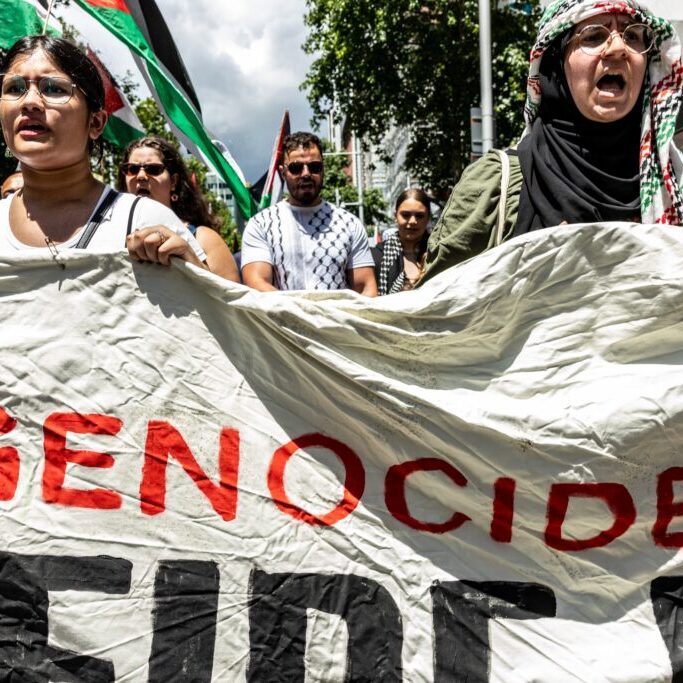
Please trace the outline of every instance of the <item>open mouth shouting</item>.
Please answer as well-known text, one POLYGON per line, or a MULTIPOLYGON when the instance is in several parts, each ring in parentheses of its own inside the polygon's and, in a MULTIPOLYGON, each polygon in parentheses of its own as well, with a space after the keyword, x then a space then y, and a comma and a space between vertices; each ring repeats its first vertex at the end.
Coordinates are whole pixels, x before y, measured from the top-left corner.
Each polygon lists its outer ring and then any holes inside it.
POLYGON ((37 120, 29 118, 23 118, 18 122, 16 130, 18 134, 25 139, 33 139, 41 136, 49 132, 49 129, 41 122, 37 120))
POLYGON ((626 85, 626 80, 622 74, 618 73, 607 73, 598 80, 597 87, 601 92, 616 96, 621 94, 625 91, 626 85))

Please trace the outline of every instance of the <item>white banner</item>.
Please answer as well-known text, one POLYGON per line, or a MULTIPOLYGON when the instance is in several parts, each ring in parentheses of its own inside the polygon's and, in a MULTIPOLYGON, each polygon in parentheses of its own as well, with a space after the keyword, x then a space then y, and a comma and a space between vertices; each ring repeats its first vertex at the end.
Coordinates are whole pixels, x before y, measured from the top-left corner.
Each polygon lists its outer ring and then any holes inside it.
POLYGON ((683 460, 683 232, 675 228, 607 224, 547 230, 513 241, 447 272, 421 289, 372 301, 350 293, 257 293, 186 266, 132 265, 125 254, 65 256, 66 269, 33 255, 0 258, 0 408, 0 679, 42 681, 505 681, 666 681, 683 675, 683 460))

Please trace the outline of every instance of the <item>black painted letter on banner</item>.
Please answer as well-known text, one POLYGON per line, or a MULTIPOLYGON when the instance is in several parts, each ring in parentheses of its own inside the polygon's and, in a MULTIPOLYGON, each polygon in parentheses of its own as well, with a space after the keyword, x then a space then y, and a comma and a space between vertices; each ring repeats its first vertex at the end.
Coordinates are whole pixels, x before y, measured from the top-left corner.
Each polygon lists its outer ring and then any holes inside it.
POLYGON ((345 620, 348 631, 348 648, 345 677, 347 681, 402 681, 402 619, 396 604, 386 589, 372 579, 351 575, 268 573, 254 569, 250 582, 250 659, 246 680, 255 682, 304 681, 307 619, 307 608, 338 615, 345 620))
POLYGON ((663 640, 668 651, 672 669, 672 683, 683 683, 683 576, 659 577, 652 581, 650 587, 651 600, 655 617, 663 640))
POLYGON ((65 682, 111 683, 116 679, 112 661, 82 655, 48 645, 48 591, 76 590, 101 592, 108 594, 123 594, 129 592, 132 566, 129 561, 108 557, 31 556, 0 552, 0 681, 28 681, 32 683, 65 682))
POLYGON ((488 683, 490 664, 489 620, 497 618, 518 619, 532 619, 556 616, 556 602, 554 594, 550 588, 539 584, 511 582, 452 581, 448 582, 436 582, 431 588, 433 611, 435 649, 434 653, 435 681, 454 683, 488 683))
POLYGON ((154 634, 149 665, 149 683, 170 683, 174 681, 201 683, 212 681, 218 598, 220 579, 216 562, 183 560, 177 561, 160 561, 155 580, 155 603, 153 612, 154 634))

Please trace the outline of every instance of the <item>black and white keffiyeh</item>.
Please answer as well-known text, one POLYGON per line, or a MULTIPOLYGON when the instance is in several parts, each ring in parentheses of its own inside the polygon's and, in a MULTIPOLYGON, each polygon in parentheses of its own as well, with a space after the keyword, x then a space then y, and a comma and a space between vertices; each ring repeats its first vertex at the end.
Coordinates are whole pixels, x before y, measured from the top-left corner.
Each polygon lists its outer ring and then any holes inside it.
POLYGON ((405 272, 403 266, 403 249, 397 234, 393 234, 384 241, 382 256, 380 267, 378 288, 380 296, 394 293, 402 291, 405 280, 405 272), (391 273, 398 270, 399 274, 393 282, 390 282, 391 273))

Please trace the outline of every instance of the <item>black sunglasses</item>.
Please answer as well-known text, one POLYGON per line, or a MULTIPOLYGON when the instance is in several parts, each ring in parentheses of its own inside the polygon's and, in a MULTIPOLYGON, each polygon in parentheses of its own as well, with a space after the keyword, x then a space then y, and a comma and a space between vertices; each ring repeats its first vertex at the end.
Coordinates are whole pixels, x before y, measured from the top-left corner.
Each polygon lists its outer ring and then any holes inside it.
POLYGON ((288 171, 293 175, 300 175, 303 171, 304 167, 308 168, 310 174, 320 174, 323 169, 323 161, 312 161, 310 162, 291 162, 285 165, 288 171))
POLYGON ((121 170, 124 175, 131 176, 137 176, 142 168, 148 176, 158 176, 162 174, 166 168, 164 164, 160 163, 144 163, 140 164, 136 163, 125 163, 121 165, 121 170))

